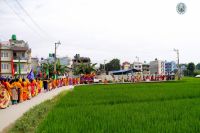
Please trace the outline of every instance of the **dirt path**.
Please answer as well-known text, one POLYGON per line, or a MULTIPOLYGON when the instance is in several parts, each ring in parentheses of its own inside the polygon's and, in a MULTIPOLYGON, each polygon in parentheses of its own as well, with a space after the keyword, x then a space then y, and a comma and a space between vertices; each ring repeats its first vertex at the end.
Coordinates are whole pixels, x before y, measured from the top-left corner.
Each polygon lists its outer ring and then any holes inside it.
POLYGON ((64 87, 58 88, 54 90, 47 92, 43 92, 38 95, 30 100, 24 102, 16 105, 12 105, 9 107, 5 109, 0 109, 0 132, 4 132, 2 131, 6 129, 5 128, 12 124, 26 112, 31 108, 34 106, 39 104, 44 101, 48 99, 50 99, 57 95, 61 92, 65 90, 69 90, 70 87, 66 86, 64 87))

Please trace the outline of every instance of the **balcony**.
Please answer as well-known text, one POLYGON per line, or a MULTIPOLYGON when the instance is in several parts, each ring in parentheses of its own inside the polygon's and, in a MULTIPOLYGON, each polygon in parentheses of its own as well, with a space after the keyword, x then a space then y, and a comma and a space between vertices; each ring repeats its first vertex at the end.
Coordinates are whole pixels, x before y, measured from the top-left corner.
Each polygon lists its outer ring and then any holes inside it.
POLYGON ((27 63, 28 62, 28 58, 27 57, 23 57, 19 58, 18 57, 14 57, 13 62, 18 62, 27 63))

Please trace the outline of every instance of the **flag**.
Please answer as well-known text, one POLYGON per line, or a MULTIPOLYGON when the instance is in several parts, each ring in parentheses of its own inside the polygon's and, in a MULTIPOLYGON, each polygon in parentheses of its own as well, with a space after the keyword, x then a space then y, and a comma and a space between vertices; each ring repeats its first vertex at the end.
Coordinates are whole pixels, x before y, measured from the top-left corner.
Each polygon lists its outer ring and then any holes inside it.
POLYGON ((13 57, 11 61, 11 67, 12 75, 14 78, 15 71, 14 66, 13 57))
POLYGON ((34 73, 32 68, 30 72, 27 77, 29 80, 35 79, 34 78, 34 73))
POLYGON ((49 69, 46 69, 46 75, 49 75, 49 69))

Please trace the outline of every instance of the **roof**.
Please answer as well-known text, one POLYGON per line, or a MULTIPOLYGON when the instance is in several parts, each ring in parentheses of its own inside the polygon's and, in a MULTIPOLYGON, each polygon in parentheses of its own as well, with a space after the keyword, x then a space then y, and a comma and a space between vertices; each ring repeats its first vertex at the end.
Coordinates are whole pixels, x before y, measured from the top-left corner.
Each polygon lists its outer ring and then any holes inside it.
POLYGON ((122 63, 123 65, 127 64, 131 64, 130 63, 126 61, 122 63))
POLYGON ((122 70, 112 71, 110 73, 114 75, 128 74, 129 73, 140 72, 140 70, 134 69, 130 69, 126 70, 122 70))

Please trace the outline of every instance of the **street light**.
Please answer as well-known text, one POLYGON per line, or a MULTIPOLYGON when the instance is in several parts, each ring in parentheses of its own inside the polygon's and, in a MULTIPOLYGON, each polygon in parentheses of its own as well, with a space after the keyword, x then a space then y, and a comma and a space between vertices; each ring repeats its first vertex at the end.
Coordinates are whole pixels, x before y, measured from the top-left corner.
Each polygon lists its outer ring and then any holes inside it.
POLYGON ((177 54, 177 63, 178 73, 177 71, 178 75, 178 80, 180 80, 181 76, 180 78, 180 74, 179 61, 179 50, 174 48, 174 52, 178 53, 177 54))

